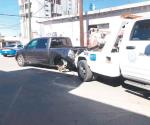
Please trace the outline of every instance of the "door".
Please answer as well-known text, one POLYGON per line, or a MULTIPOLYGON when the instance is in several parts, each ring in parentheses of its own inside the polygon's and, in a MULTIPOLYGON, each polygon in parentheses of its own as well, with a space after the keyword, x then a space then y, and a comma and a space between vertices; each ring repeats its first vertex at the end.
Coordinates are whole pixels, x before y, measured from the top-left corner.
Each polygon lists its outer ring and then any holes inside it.
POLYGON ((38 41, 38 39, 34 39, 30 41, 27 45, 25 49, 25 57, 27 61, 27 62, 32 63, 36 63, 37 62, 36 59, 36 48, 38 41))
POLYGON ((35 53, 36 53, 35 56, 36 59, 38 63, 44 64, 48 64, 48 40, 50 39, 46 38, 39 38, 37 42, 35 53))
POLYGON ((67 54, 65 52, 67 51, 64 49, 71 46, 71 42, 69 42, 67 38, 59 37, 53 37, 55 38, 51 38, 51 40, 49 52, 50 60, 49 58, 49 62, 52 66, 53 65, 57 63, 57 59, 59 62, 60 57, 63 57, 67 54))
POLYGON ((134 25, 133 29, 131 30, 131 34, 129 38, 129 40, 124 40, 124 45, 122 49, 123 50, 121 53, 121 67, 123 76, 124 76, 131 79, 150 83, 150 20, 140 20, 142 21, 137 21, 134 25))

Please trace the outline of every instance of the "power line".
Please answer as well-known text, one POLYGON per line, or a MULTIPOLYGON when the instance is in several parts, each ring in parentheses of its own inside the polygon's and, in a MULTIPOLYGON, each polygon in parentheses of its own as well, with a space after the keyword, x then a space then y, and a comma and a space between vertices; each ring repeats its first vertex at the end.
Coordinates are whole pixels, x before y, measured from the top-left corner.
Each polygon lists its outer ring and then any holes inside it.
MULTIPOLYGON (((8 14, 0 14, 0 16, 4 16, 13 17, 27 17, 23 15, 24 16, 20 15, 8 14)), ((34 16, 31 15, 32 18, 46 18, 46 19, 50 17, 46 17, 34 16)))
POLYGON ((43 9, 45 6, 42 6, 41 8, 34 13, 33 12, 34 15, 43 9))
POLYGON ((7 24, 9 23, 5 24, 7 23, 0 23, 0 26, 12 26, 16 25, 20 25, 20 23, 9 25, 7 24))
POLYGON ((5 16, 18 17, 22 17, 20 15, 10 14, 0 14, 0 16, 5 16))
POLYGON ((38 3, 43 6, 44 5, 40 2, 42 1, 37 0, 38 3))
POLYGON ((18 28, 10 28, 12 29, 8 28, 0 28, 2 30, 9 30, 7 29, 12 30, 16 30, 20 31, 20 29, 18 28))
POLYGON ((6 29, 15 28, 19 27, 17 28, 21 27, 19 25, 21 24, 16 24, 14 25, 8 26, 4 25, 6 26, 0 26, 0 29, 6 29))

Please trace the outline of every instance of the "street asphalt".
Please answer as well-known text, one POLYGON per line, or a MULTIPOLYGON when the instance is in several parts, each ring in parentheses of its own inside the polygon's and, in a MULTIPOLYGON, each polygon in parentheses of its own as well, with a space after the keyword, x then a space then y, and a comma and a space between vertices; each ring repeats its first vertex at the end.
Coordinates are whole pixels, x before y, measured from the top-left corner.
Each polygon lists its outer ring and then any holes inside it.
POLYGON ((150 125, 150 100, 129 92, 125 89, 120 86, 115 87, 101 82, 99 81, 95 81, 87 83, 82 83, 77 76, 75 72, 67 73, 61 73, 54 69, 50 69, 49 67, 36 67, 30 66, 22 68, 18 67, 13 57, 7 57, 5 58, 0 56, 0 125, 150 125))

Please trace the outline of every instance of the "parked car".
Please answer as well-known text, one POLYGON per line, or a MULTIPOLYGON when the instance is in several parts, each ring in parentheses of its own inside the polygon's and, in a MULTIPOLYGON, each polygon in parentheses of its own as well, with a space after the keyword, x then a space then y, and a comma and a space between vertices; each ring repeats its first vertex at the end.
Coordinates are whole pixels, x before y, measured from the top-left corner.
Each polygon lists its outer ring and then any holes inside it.
POLYGON ((1 50, 0 48, 0 56, 1 54, 2 48, 1 50))
POLYGON ((59 70, 75 67, 74 63, 75 55, 78 53, 82 52, 85 48, 77 47, 72 47, 72 43, 69 37, 43 37, 41 38, 37 38, 30 41, 24 48, 24 49, 18 51, 16 55, 16 59, 18 63, 19 66, 23 66, 27 64, 39 64, 51 66, 57 66, 59 70))
POLYGON ((10 56, 15 56, 18 50, 22 49, 23 47, 23 45, 19 44, 11 44, 6 46, 1 50, 1 54, 5 57, 10 56))

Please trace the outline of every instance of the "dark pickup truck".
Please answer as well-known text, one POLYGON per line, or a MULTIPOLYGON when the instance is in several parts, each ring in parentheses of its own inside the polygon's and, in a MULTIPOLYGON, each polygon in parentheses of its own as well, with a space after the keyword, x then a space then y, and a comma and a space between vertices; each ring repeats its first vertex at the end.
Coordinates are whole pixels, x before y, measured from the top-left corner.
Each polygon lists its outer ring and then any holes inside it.
POLYGON ((69 37, 42 37, 40 38, 36 38, 30 41, 22 50, 18 51, 16 55, 16 59, 18 63, 19 66, 24 66, 28 64, 39 64, 51 66, 57 66, 59 70, 68 69, 72 68, 75 66, 74 63, 75 56, 78 52, 79 53, 86 49, 85 48, 79 47, 72 47, 72 43, 69 37))

